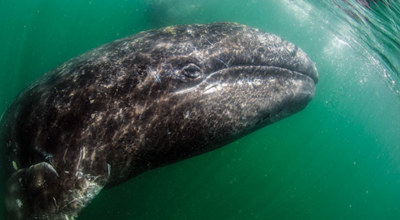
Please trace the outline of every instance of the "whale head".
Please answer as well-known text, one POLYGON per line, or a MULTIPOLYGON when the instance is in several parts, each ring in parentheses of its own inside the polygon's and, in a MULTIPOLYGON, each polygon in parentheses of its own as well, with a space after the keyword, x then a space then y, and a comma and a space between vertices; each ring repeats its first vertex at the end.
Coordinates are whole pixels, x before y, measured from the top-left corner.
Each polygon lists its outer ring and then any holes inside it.
POLYGON ((141 114, 141 120, 145 120, 148 127, 146 137, 150 137, 142 154, 138 152, 141 158, 152 161, 151 166, 142 167, 138 172, 169 163, 217 148, 249 132, 302 110, 313 97, 318 79, 317 69, 309 57, 297 46, 274 35, 244 25, 232 23, 214 23, 207 25, 196 25, 167 27, 153 36, 148 34, 152 46, 145 47, 150 49, 144 53, 147 59, 156 61, 147 68, 147 76, 141 88, 146 97, 152 97, 152 102, 145 101, 141 109, 148 109, 141 114), (169 149, 162 151, 158 149, 169 149))

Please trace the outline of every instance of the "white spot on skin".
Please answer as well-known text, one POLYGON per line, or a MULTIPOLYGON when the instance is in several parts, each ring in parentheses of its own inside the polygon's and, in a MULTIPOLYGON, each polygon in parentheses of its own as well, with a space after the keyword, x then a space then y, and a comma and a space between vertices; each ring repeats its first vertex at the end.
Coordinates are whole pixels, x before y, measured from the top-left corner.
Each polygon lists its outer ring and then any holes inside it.
POLYGON ((188 30, 187 28, 187 33, 192 34, 193 34, 193 30, 189 28, 188 30))
POLYGON ((208 94, 213 93, 217 91, 216 85, 213 85, 209 86, 209 87, 205 89, 204 94, 208 94))
POLYGON ((17 205, 20 209, 23 205, 23 204, 21 200, 19 199, 17 199, 16 202, 17 205))
POLYGON ((64 153, 63 158, 64 165, 66 162, 66 160, 65 160, 68 150, 68 148, 67 148, 64 153))
POLYGON ((174 93, 174 94, 179 95, 180 94, 184 94, 194 90, 198 88, 196 87, 188 87, 190 88, 180 90, 175 92, 174 93))
POLYGON ((221 84, 214 84, 210 85, 205 88, 204 94, 208 94, 213 93, 219 91, 220 91, 229 84, 223 83, 221 84))
POLYGON ((12 165, 15 170, 18 170, 18 167, 16 162, 14 161, 12 161, 12 165))
POLYGON ((168 42, 160 42, 162 43, 158 43, 155 47, 160 48, 164 48, 168 49, 172 47, 174 45, 172 43, 168 42))
POLYGON ((83 150, 82 159, 85 159, 86 155, 86 149, 84 145, 83 150))
POLYGON ((76 170, 78 170, 76 173, 76 176, 78 176, 78 172, 81 173, 80 170, 79 172, 80 168, 81 159, 82 161, 85 157, 86 152, 85 151, 85 146, 82 146, 84 147, 80 150, 80 154, 77 165, 76 166, 76 170))
POLYGON ((53 199, 54 203, 58 210, 58 205, 56 200, 54 196, 53 199))
POLYGON ((152 76, 155 80, 156 82, 160 83, 161 81, 160 77, 159 77, 158 73, 155 69, 151 68, 149 68, 148 72, 150 76, 152 76))
POLYGON ((104 84, 102 85, 103 87, 108 89, 113 87, 115 85, 109 84, 104 84))
POLYGON ((255 86, 261 86, 263 83, 263 81, 259 79, 255 79, 253 83, 255 86))
POLYGON ((107 163, 107 167, 108 177, 110 177, 111 173, 111 165, 107 163))
POLYGON ((44 163, 44 164, 46 167, 48 169, 54 173, 58 178, 59 176, 59 174, 58 173, 53 166, 47 163, 44 163))
MULTIPOLYGON (((227 69, 229 66, 227 63, 217 57, 216 58, 217 60, 224 64, 227 69)), ((253 63, 253 60, 252 61, 253 63)))
POLYGON ((78 179, 82 178, 83 177, 83 173, 81 171, 77 171, 75 175, 78 179))
MULTIPOLYGON (((103 115, 98 115, 97 119, 96 117, 96 122, 100 123, 98 122, 102 121, 103 117, 103 115)), ((104 114, 104 113, 103 112, 103 114, 104 114)))

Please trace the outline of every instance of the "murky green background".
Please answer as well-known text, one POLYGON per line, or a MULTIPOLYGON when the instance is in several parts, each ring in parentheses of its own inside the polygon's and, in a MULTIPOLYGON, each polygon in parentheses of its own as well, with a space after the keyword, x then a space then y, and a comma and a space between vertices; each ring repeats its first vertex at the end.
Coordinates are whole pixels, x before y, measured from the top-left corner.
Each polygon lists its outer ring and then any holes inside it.
MULTIPOLYGON (((393 57, 399 57, 398 50, 382 50, 387 59, 375 55, 382 48, 389 47, 391 42, 378 37, 375 43, 368 45, 368 39, 361 40, 370 24, 386 27, 397 23, 371 22, 345 22, 343 11, 318 1, 263 0, 225 0, 221 1, 205 0, 139 0, 135 1, 87 0, 54 1, 50 0, 6 0, 0 2, 0 113, 4 110, 22 89, 46 72, 70 58, 107 42, 145 30, 169 25, 187 23, 206 23, 216 21, 229 21, 247 24, 278 35, 296 44, 309 54, 317 66, 320 76, 316 96, 304 111, 255 132, 235 142, 215 151, 143 174, 117 187, 104 191, 81 213, 80 220, 89 219, 400 219, 400 100, 396 68, 389 68, 393 57), (378 49, 370 49, 375 45, 378 49)), ((393 6, 387 10, 394 10, 399 4, 392 2, 393 6)), ((364 17, 376 15, 373 10, 364 17)), ((398 34, 392 31, 391 36, 398 34)))

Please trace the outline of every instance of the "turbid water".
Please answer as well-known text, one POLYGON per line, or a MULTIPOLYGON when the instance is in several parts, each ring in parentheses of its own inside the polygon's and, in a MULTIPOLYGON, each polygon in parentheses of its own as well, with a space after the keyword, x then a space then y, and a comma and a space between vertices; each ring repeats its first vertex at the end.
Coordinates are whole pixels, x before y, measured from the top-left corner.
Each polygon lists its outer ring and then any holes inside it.
POLYGON ((342 10, 330 1, 296 1, 284 0, 256 1, 167 0, 133 1, 76 1, 60 2, 35 0, 31 1, 12 1, 0 3, 0 35, 0 40, 3 44, 0 53, 0 112, 4 110, 21 90, 45 73, 68 59, 107 42, 145 30, 176 24, 203 23, 226 21, 243 23, 280 36, 296 44, 306 52, 316 64, 320 77, 316 95, 307 108, 298 114, 266 127, 213 152, 145 173, 121 185, 102 192, 81 214, 80 219, 313 219, 396 219, 400 217, 400 118, 399 113, 400 105, 398 71, 399 46, 397 37, 399 4, 393 1, 373 4, 368 8, 336 0, 342 10))

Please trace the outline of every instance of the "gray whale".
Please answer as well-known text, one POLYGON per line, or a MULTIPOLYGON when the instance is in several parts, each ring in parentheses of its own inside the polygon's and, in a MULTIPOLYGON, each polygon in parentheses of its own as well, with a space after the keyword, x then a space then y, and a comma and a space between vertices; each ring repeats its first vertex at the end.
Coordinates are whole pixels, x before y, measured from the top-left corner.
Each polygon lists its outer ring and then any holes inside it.
POLYGON ((315 66, 306 54, 296 46, 278 37, 241 24, 231 23, 214 23, 202 25, 181 25, 143 32, 109 43, 70 60, 49 72, 22 92, 2 117, 2 147, 5 157, 3 166, 7 180, 5 200, 6 219, 74 219, 83 208, 105 187, 114 186, 143 172, 215 149, 256 129, 279 120, 303 109, 314 95, 318 74, 315 66))

